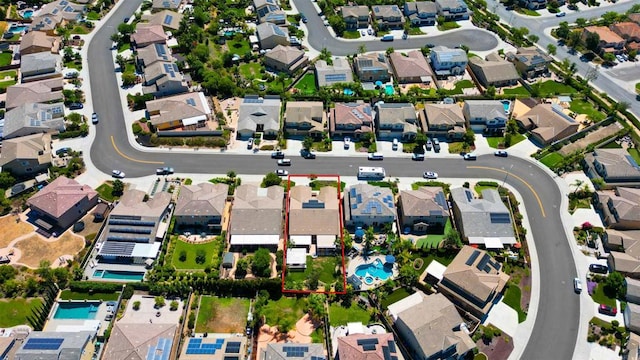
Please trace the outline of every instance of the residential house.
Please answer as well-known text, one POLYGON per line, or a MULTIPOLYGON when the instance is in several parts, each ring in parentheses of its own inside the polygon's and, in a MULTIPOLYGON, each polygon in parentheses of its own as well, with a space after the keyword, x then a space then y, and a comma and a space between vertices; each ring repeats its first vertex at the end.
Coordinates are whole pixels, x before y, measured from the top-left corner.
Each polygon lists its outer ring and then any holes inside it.
POLYGON ((626 294, 625 299, 631 303, 640 304, 640 280, 634 279, 635 278, 625 277, 626 290, 626 294))
POLYGON ((486 61, 476 56, 472 57, 469 61, 469 66, 479 83, 486 88, 491 86, 498 87, 512 86, 517 84, 520 76, 513 63, 510 62, 501 58, 496 53, 496 56, 487 56, 486 61))
POLYGON ((152 100, 146 102, 146 117, 151 125, 158 130, 167 130, 177 128, 185 128, 189 130, 193 130, 206 126, 206 121, 210 119, 212 111, 203 92, 190 92, 160 99, 152 100))
POLYGON ((5 113, 4 125, 2 133, 4 139, 7 139, 40 133, 48 132, 55 133, 65 131, 64 114, 64 106, 62 102, 51 104, 27 103, 12 109, 5 113))
POLYGON ((396 218, 396 212, 394 196, 390 189, 371 185, 366 183, 361 183, 352 186, 346 189, 343 198, 343 209, 345 220, 345 225, 351 227, 357 227, 380 226, 384 224, 393 223, 396 218))
POLYGON ((410 141, 414 140, 418 132, 418 121, 414 105, 410 103, 378 103, 376 106, 375 124, 377 137, 380 140, 390 140, 397 139, 403 141, 410 141))
POLYGON ((418 291, 413 294, 388 306, 388 311, 400 336, 413 359, 462 359, 476 347, 474 342, 469 335, 461 325, 465 323, 453 303, 441 294, 425 295, 422 291, 418 291))
POLYGON ((498 100, 466 100, 462 109, 464 116, 470 127, 474 131, 490 133, 502 133, 504 130, 509 117, 508 111, 506 111, 503 103, 498 100))
POLYGON ((444 77, 462 75, 465 73, 465 69, 468 63, 468 58, 466 52, 461 49, 452 49, 442 46, 435 46, 430 53, 430 58, 431 66, 438 77, 444 77))
POLYGON ((269 22, 265 22, 260 24, 256 27, 256 33, 258 40, 260 44, 260 48, 264 50, 272 49, 279 45, 284 46, 288 46, 290 43, 288 29, 269 22))
POLYGON ((366 29, 369 25, 369 7, 364 5, 356 5, 354 6, 342 6, 341 11, 342 17, 346 25, 346 29, 349 30, 366 29))
POLYGON ((302 248, 314 255, 333 255, 340 248, 336 248, 336 242, 341 236, 341 222, 339 205, 340 200, 337 188, 332 186, 324 186, 315 194, 310 186, 299 185, 291 188, 288 195, 288 220, 287 235, 293 247, 302 248))
POLYGON ((61 38, 58 36, 51 36, 44 32, 40 31, 30 31, 22 36, 20 44, 20 55, 22 56, 35 53, 44 52, 49 52, 54 54, 58 54, 61 46, 61 38))
POLYGON ((343 58, 333 58, 331 66, 324 60, 318 60, 315 64, 315 69, 316 79, 318 87, 325 86, 330 86, 341 83, 349 83, 353 82, 353 73, 350 65, 347 59, 343 58))
POLYGON ((279 25, 284 25, 287 23, 286 16, 285 12, 281 9, 276 0, 253 0, 253 5, 259 21, 260 23, 265 22, 270 22, 279 25))
POLYGON ((153 11, 169 9, 167 10, 178 10, 181 4, 181 0, 152 0, 152 9, 153 11))
POLYGON ((371 53, 367 54, 361 54, 354 58, 354 66, 356 74, 361 82, 377 82, 379 81, 384 83, 389 81, 391 77, 389 66, 386 60, 384 53, 371 53))
POLYGON ((431 26, 435 25, 438 11, 437 6, 435 2, 429 1, 406 1, 404 7, 404 14, 409 20, 412 26, 431 26))
POLYGON ((628 14, 627 17, 629 20, 630 21, 634 22, 638 24, 640 24, 640 13, 631 13, 633 14, 628 14))
POLYGON ((593 197, 595 207, 599 212, 606 227, 611 229, 624 230, 640 230, 640 189, 627 187, 618 186, 613 190, 597 191, 593 197))
MULTIPOLYGON (((247 358, 247 338, 243 336, 230 336, 223 334, 216 336, 209 333, 207 337, 191 337, 185 338, 185 344, 182 348, 181 352, 178 357, 179 360, 229 360, 234 358, 243 359, 247 358)), ((230 255, 233 260, 233 254, 226 253, 230 255)))
POLYGON ((326 114, 322 101, 289 101, 286 105, 284 124, 284 129, 287 134, 295 136, 311 136, 315 138, 321 138, 324 132, 326 123, 326 114))
POLYGON ((47 133, 39 134, 29 135, 3 141, 2 151, 0 154, 0 165, 3 171, 7 171, 16 177, 33 177, 47 170, 51 165, 52 159, 51 138, 51 134, 47 133))
POLYGON ((185 185, 180 188, 180 192, 176 204, 174 214, 176 227, 203 229, 210 232, 220 232, 224 215, 227 196, 229 188, 228 184, 214 184, 207 182, 194 185, 185 185))
POLYGON ((146 14, 142 16, 142 19, 147 21, 151 25, 158 25, 162 26, 164 30, 169 31, 173 31, 178 30, 183 19, 184 15, 175 11, 167 10, 162 10, 158 12, 153 14, 146 14))
POLYGON ((357 333, 346 336, 337 337, 338 343, 336 360, 362 359, 373 360, 382 360, 389 359, 403 360, 404 358, 397 345, 393 333, 375 334, 361 334, 357 333))
POLYGON ((374 130, 373 124, 372 109, 368 103, 360 102, 352 103, 336 103, 334 107, 330 109, 329 118, 329 129, 331 137, 343 138, 344 137, 349 137, 356 140, 366 133, 372 133, 374 130))
POLYGON ((437 0, 435 1, 438 11, 438 15, 444 17, 445 21, 449 21, 468 20, 470 16, 470 13, 466 4, 463 0, 437 0))
POLYGON ((623 313, 625 327, 630 331, 634 333, 640 333, 640 305, 632 303, 627 303, 627 304, 623 313))
POLYGON ((389 55, 389 59, 397 82, 402 84, 413 83, 418 83, 431 84, 434 75, 426 59, 420 50, 415 50, 407 53, 406 56, 399 52, 394 52, 389 55))
POLYGON ((609 184, 640 183, 640 168, 633 158, 629 154, 625 149, 609 149, 601 148, 596 149, 592 152, 585 155, 583 163, 585 171, 590 178, 601 178, 609 184))
POLYGON ((304 51, 292 46, 286 46, 278 45, 264 55, 264 63, 267 68, 274 70, 277 72, 283 72, 290 75, 308 65, 309 60, 304 51))
MULTIPOLYGON (((637 333, 630 332, 625 351, 623 352, 623 356, 626 357, 626 360, 636 360, 640 359, 640 335, 636 334, 637 333)), ((634 15, 636 14, 631 14, 634 15)))
POLYGON ((62 101, 63 97, 62 91, 63 87, 63 79, 60 77, 14 85, 7 88, 6 93, 6 99, 5 106, 7 111, 27 103, 53 103, 62 101))
POLYGON ((523 114, 514 118, 520 127, 530 131, 531 135, 531 139, 543 145, 548 145, 556 141, 576 133, 580 124, 563 112, 563 108, 557 104, 538 104, 523 114))
POLYGON ((438 290, 462 310, 474 316, 481 321, 485 320, 493 305, 500 300, 510 277, 502 271, 502 264, 494 259, 485 251, 468 246, 464 246, 447 267, 443 275, 443 279, 438 284, 438 290))
POLYGON ((547 5, 547 0, 519 0, 520 5, 528 9, 533 10, 539 10, 545 8, 547 5))
POLYGON ((630 22, 622 22, 611 25, 611 30, 625 40, 626 40, 626 45, 627 50, 640 50, 640 25, 637 23, 629 21, 630 22))
POLYGON ((465 119, 461 107, 457 104, 439 104, 425 103, 422 111, 419 112, 420 122, 427 135, 431 137, 445 137, 449 139, 461 139, 464 135, 466 131, 465 126, 465 119))
POLYGON ((26 338, 20 342, 21 344, 10 358, 19 360, 40 359, 82 359, 84 354, 93 351, 93 340, 96 334, 95 331, 60 332, 48 331, 31 331, 26 338))
POLYGON ((168 37, 167 36, 162 26, 163 25, 158 25, 146 23, 141 23, 136 26, 136 29, 134 33, 130 35, 131 42, 135 48, 142 48, 152 44, 161 44, 166 43, 168 37))
POLYGON ((171 52, 165 43, 155 43, 148 46, 141 48, 137 49, 136 62, 138 68, 143 72, 145 68, 150 66, 157 62, 165 62, 172 63, 175 61, 171 54, 171 52))
POLYGON ((166 96, 183 93, 189 91, 189 85, 186 81, 175 63, 162 61, 157 61, 145 68, 144 73, 143 93, 148 94, 152 94, 157 97, 161 97, 166 96))
POLYGON ((517 243, 513 227, 510 211, 503 202, 497 190, 493 189, 486 189, 481 191, 481 198, 475 198, 473 194, 472 190, 460 187, 451 189, 451 196, 453 204, 453 208, 454 218, 463 238, 466 241, 471 245, 478 246, 482 246, 488 249, 500 249, 517 243))
POLYGON ((442 187, 430 187, 422 186, 415 190, 404 190, 400 192, 398 204, 398 213, 400 220, 400 226, 404 229, 409 229, 414 233, 426 233, 429 227, 435 227, 443 229, 449 219, 449 207, 442 187))
POLYGON ((27 200, 27 204, 33 213, 38 217, 48 230, 54 225, 62 229, 66 229, 87 214, 98 202, 98 193, 88 185, 83 185, 74 180, 64 176, 60 176, 32 196, 27 200))
POLYGON ((237 133, 240 138, 245 138, 252 137, 256 132, 263 133, 267 136, 274 137, 279 133, 280 125, 281 99, 277 96, 272 96, 259 97, 256 95, 247 95, 242 101, 239 107, 238 116, 238 122, 237 133))
POLYGON ((542 76, 547 76, 550 74, 548 68, 549 64, 553 62, 553 58, 535 46, 529 47, 521 47, 516 49, 516 53, 510 52, 506 54, 507 60, 513 63, 518 71, 524 79, 530 79, 542 76))
POLYGON ((277 249, 282 234, 284 195, 284 189, 280 186, 272 186, 268 188, 263 188, 250 184, 242 184, 236 188, 229 223, 228 235, 231 251, 238 251, 245 249, 267 248, 273 251, 277 249))
POLYGON ((53 54, 49 52, 41 52, 39 53, 35 53, 22 56, 21 61, 20 68, 21 82, 24 83, 58 77, 62 76, 61 72, 62 70, 62 57, 57 54, 53 54))
POLYGON ((30 28, 31 31, 42 31, 46 32, 50 35, 54 35, 55 28, 60 25, 62 26, 68 23, 76 22, 82 19, 86 10, 86 5, 79 4, 66 0, 56 0, 54 1, 43 5, 37 13, 31 18, 32 22, 30 28))
POLYGON ((604 26, 588 26, 583 29, 582 36, 584 42, 589 34, 597 34, 599 38, 599 42, 597 51, 607 53, 620 54, 624 52, 624 46, 626 42, 622 37, 610 29, 604 26))
POLYGON ((609 268, 613 271, 616 271, 633 278, 640 278, 640 230, 631 230, 623 231, 611 229, 607 229, 602 238, 603 245, 609 252, 607 260, 609 268))
POLYGON ((296 358, 298 360, 327 360, 327 359, 323 345, 319 343, 307 343, 303 344, 293 343, 267 343, 259 355, 259 360, 275 360, 296 358))
POLYGON ((372 5, 372 20, 376 22, 379 29, 394 29, 403 28, 405 20, 402 12, 397 5, 372 5))
POLYGON ((118 264, 122 266, 131 265, 136 268, 142 269, 156 258, 158 254, 169 224, 167 216, 170 212, 169 206, 173 196, 167 192, 157 192, 151 199, 145 191, 130 189, 124 191, 119 201, 111 211, 106 224, 98 241, 100 245, 97 258, 100 264, 118 264))

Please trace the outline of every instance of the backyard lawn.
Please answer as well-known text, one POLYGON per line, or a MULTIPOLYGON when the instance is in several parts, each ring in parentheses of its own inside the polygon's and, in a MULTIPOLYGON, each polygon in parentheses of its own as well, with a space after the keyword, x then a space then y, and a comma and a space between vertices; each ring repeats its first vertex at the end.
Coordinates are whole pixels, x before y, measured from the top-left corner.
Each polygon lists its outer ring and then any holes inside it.
POLYGON ((367 310, 360 307, 356 301, 352 301, 349 308, 344 307, 337 303, 334 303, 329 306, 329 321, 331 326, 336 327, 341 325, 345 325, 349 322, 360 322, 365 325, 369 324, 371 317, 370 313, 367 310))
POLYGON ((94 293, 88 293, 76 292, 69 290, 63 290, 60 295, 60 300, 94 300, 113 301, 117 301, 119 297, 120 293, 119 292, 111 293, 102 293, 98 292, 94 293))
POLYGON ((329 285, 337 281, 342 281, 343 279, 339 276, 334 275, 336 266, 340 265, 339 261, 342 257, 319 257, 314 259, 310 256, 307 256, 306 265, 307 265, 305 271, 289 271, 286 277, 287 280, 292 280, 297 282, 301 282, 309 278, 309 276, 313 270, 319 271, 319 280, 325 284, 329 285))
POLYGON ((210 242, 197 244, 189 243, 176 239, 175 242, 172 259, 172 265, 177 269, 192 269, 203 270, 208 267, 214 267, 214 263, 213 259, 214 255, 218 253, 218 247, 220 246, 220 242, 216 240, 210 242))
POLYGON ((579 114, 583 114, 587 115, 588 119, 589 119, 595 122, 598 122, 606 118, 605 114, 597 110, 590 102, 577 99, 572 100, 569 108, 572 111, 579 114))
POLYGON ((594 290, 593 294, 591 295, 594 302, 598 303, 599 304, 605 304, 610 306, 613 308, 617 308, 616 304, 616 300, 613 298, 608 297, 604 292, 604 285, 603 283, 599 283, 594 290))
POLYGON ((243 333, 245 327, 250 304, 249 299, 239 298, 224 298, 209 296, 202 296, 196 322, 196 332, 219 333, 243 333))
POLYGON ((505 95, 516 95, 529 96, 530 94, 528 90, 524 87, 522 86, 518 86, 518 87, 506 89, 502 90, 505 95))
POLYGON ((561 161, 563 160, 563 156, 559 154, 554 152, 547 155, 543 157, 540 161, 541 162, 545 165, 550 168, 552 168, 556 165, 561 161))
MULTIPOLYGON (((548 80, 539 84, 540 95, 543 96, 563 94, 571 94, 579 92, 574 88, 568 85, 552 80, 548 80)), ((535 84, 531 86, 537 86, 535 84)))
POLYGON ((640 151, 636 148, 630 148, 627 150, 632 157, 636 162, 636 163, 640 164, 640 151))
POLYGON ((262 77, 261 71, 262 67, 261 63, 255 62, 250 63, 246 63, 239 65, 238 70, 242 77, 248 80, 258 79, 262 77))
POLYGON ((315 75, 312 73, 308 73, 304 75, 304 76, 295 86, 295 88, 299 90, 301 93, 306 94, 312 94, 316 92, 316 82, 315 75))
POLYGON ((521 323, 526 320, 526 313, 523 312, 521 308, 521 290, 517 285, 509 283, 504 297, 504 303, 513 309, 517 311, 518 315, 518 319, 519 323, 521 323))
POLYGON ((398 288, 385 297, 381 302, 380 306, 381 305, 383 309, 385 309, 390 305, 411 295, 405 288, 398 288))
POLYGON ((437 248, 444 238, 446 234, 452 227, 450 219, 448 219, 442 234, 429 234, 425 237, 423 237, 417 240, 416 245, 417 248, 426 248, 430 249, 433 248, 437 248))
POLYGON ((463 80, 456 82, 455 87, 456 88, 449 90, 445 90, 445 93, 450 95, 463 94, 463 89, 468 88, 473 88, 475 87, 472 81, 468 80, 463 80))
POLYGON ((270 300, 261 310, 261 315, 265 315, 265 321, 267 325, 275 326, 283 320, 287 320, 291 324, 295 324, 304 314, 306 310, 302 307, 306 304, 304 299, 290 298, 282 296, 278 301, 270 300))
POLYGON ((12 57, 12 53, 10 52, 4 52, 0 53, 0 66, 6 66, 11 64, 12 57))
POLYGON ((31 315, 33 309, 41 306, 43 301, 39 298, 31 298, 29 299, 17 298, 15 299, 4 299, 0 300, 0 327, 5 328, 11 327, 28 323, 27 317, 31 315))
POLYGON ((229 40, 227 41, 227 45, 229 50, 232 54, 236 54, 242 56, 246 54, 251 51, 249 42, 248 41, 243 39, 244 40, 237 41, 239 40, 229 40))

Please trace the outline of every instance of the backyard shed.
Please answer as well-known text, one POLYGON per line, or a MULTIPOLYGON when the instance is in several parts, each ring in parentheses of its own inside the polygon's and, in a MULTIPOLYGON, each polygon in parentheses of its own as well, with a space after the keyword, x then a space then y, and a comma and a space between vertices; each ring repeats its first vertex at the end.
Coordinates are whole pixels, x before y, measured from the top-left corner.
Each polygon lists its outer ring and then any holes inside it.
POLYGON ((235 259, 233 253, 229 252, 226 252, 223 256, 222 267, 228 269, 232 268, 234 265, 234 261, 235 259))

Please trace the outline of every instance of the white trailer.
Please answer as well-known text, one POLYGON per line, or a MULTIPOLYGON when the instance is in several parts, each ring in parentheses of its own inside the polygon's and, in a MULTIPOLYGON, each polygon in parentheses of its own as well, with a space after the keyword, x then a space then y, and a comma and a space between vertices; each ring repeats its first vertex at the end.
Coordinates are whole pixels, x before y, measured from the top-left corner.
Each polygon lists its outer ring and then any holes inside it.
POLYGON ((380 167, 359 167, 358 172, 358 178, 361 179, 382 179, 386 177, 386 173, 384 168, 380 167))

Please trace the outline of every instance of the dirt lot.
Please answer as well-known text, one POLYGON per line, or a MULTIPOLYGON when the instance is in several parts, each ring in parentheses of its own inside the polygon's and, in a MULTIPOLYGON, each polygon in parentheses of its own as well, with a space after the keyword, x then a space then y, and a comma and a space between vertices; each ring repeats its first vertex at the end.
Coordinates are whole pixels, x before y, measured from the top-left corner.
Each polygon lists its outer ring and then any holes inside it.
POLYGON ((41 236, 35 234, 16 243, 15 247, 19 250, 21 255, 16 261, 17 262, 33 268, 37 268, 42 260, 48 260, 52 265, 58 263, 58 258, 64 255, 69 255, 73 256, 82 250, 84 246, 84 238, 80 237, 69 232, 67 232, 52 242, 43 240, 41 236))
POLYGON ((479 351, 487 355, 488 359, 495 360, 504 360, 508 359, 514 347, 512 338, 503 332, 500 337, 495 337, 491 342, 487 344, 481 339, 476 342, 479 351))
POLYGON ((204 300, 201 304, 199 317, 204 317, 206 320, 206 325, 202 326, 199 322, 198 331, 218 333, 240 333, 244 332, 245 326, 247 319, 248 301, 244 299, 228 298, 208 298, 205 304, 204 300))
POLYGON ((85 225, 85 229, 77 233, 76 234, 84 237, 90 234, 97 234, 97 233, 100 228, 102 224, 102 222, 93 222, 94 217, 90 212, 81 219, 84 223, 85 225))
POLYGON ((622 129, 622 125, 617 122, 601 128, 590 133, 583 138, 570 144, 563 147, 558 151, 561 155, 566 156, 576 151, 577 150, 581 150, 585 148, 590 144, 600 139, 603 139, 614 134, 622 129))
POLYGON ((16 223, 16 215, 6 215, 0 219, 0 229, 2 229, 0 232, 0 248, 7 247, 12 241, 21 236, 26 235, 34 231, 34 227, 27 223, 21 221, 16 223))

